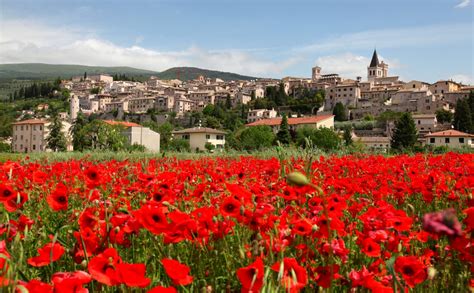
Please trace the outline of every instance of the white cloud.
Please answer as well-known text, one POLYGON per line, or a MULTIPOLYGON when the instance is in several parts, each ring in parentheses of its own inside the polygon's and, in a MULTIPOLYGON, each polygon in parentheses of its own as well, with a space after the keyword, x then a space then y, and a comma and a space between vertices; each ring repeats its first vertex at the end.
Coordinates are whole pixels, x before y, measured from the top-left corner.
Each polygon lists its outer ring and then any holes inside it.
POLYGON ((291 56, 279 62, 258 58, 250 52, 238 50, 229 50, 211 51, 193 46, 183 50, 170 52, 160 51, 144 48, 138 45, 141 38, 138 37, 135 45, 128 47, 121 46, 99 38, 92 33, 87 31, 69 28, 59 28, 29 21, 17 20, 2 20, 0 31, 0 63, 13 63, 32 62, 62 64, 74 64, 112 66, 130 66, 138 68, 161 71, 174 66, 192 66, 210 69, 234 72, 248 75, 263 76, 272 76, 279 75, 287 68, 298 62, 300 58, 291 56))
POLYGON ((471 2, 471 0, 460 0, 462 1, 458 3, 455 7, 456 8, 464 8, 468 6, 469 6, 469 5, 471 2))
POLYGON ((299 52, 319 52, 362 49, 372 48, 375 46, 378 48, 391 48, 410 47, 425 46, 435 44, 445 44, 448 42, 465 41, 467 36, 472 35, 472 23, 460 23, 456 24, 438 25, 390 29, 371 30, 342 35, 337 37, 329 38, 310 45, 293 49, 299 52))
POLYGON ((470 75, 461 74, 452 75, 450 79, 454 80, 454 81, 462 83, 468 85, 474 85, 474 76, 470 75))
MULTIPOLYGON (((358 76, 365 78, 367 75, 367 67, 370 63, 370 57, 362 56, 347 52, 347 53, 324 56, 318 57, 315 64, 321 67, 324 74, 337 73, 343 77, 348 78, 354 79, 358 76)), ((397 60, 388 60, 379 55, 379 60, 389 64, 390 69, 401 67, 397 60)))

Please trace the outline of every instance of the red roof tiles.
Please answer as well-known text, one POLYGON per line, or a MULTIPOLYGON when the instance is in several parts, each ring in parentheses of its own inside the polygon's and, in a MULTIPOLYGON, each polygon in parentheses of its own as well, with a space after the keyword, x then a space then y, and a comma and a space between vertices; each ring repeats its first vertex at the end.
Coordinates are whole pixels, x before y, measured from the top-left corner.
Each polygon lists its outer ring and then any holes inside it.
POLYGON ((455 130, 446 130, 444 131, 443 131, 432 133, 425 135, 425 137, 474 137, 474 135, 462 132, 455 130))
MULTIPOLYGON (((306 117, 292 118, 288 118, 288 123, 289 125, 310 124, 315 124, 335 116, 331 115, 322 115, 320 116, 312 116, 306 117)), ((269 119, 264 119, 253 122, 246 125, 247 126, 257 126, 262 125, 273 126, 280 125, 281 123, 282 118, 271 118, 269 119)))
POLYGON ((106 120, 102 120, 106 123, 110 125, 119 125, 127 128, 130 127, 140 127, 142 126, 136 123, 124 121, 120 121, 106 120))

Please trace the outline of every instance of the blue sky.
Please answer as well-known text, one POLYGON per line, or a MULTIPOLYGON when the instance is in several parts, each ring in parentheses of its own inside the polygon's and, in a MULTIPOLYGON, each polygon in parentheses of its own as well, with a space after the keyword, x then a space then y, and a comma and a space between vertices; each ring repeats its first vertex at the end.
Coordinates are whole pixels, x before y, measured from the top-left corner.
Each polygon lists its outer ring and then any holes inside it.
POLYGON ((474 47, 474 11, 472 0, 358 0, 338 0, 306 1, 294 0, 212 1, 170 0, 166 1, 124 0, 90 1, 0 0, 0 63, 34 62, 115 66, 129 66, 160 71, 175 66, 194 66, 256 76, 275 77, 294 76, 309 77, 312 65, 320 65, 325 73, 339 73, 346 78, 366 77, 366 69, 374 47, 389 65, 390 74, 398 75, 404 80, 418 79, 430 82, 450 78, 467 83, 474 83, 473 55, 474 47))

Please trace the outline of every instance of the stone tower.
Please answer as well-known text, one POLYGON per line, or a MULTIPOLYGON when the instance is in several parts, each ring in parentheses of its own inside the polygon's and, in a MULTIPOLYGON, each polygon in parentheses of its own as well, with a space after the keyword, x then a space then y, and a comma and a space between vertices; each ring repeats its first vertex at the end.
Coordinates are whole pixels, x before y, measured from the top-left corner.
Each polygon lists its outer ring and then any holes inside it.
POLYGON ((312 68, 312 81, 316 81, 320 79, 321 75, 321 67, 317 66, 312 68))

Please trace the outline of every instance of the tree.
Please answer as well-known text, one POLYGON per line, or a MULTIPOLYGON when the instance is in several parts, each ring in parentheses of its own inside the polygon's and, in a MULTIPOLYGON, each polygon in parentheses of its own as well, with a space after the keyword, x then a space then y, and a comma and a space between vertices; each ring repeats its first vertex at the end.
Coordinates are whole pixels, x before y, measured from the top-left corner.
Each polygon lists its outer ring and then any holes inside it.
POLYGON ((85 146, 85 138, 84 134, 82 130, 88 123, 88 121, 85 115, 81 112, 79 112, 76 119, 74 121, 70 130, 72 137, 72 142, 74 151, 83 151, 85 146))
POLYGON ((86 80, 87 78, 87 72, 84 72, 84 75, 83 80, 86 80))
POLYGON ((344 106, 341 102, 337 102, 333 110, 333 115, 335 115, 335 118, 333 118, 337 121, 346 121, 347 119, 347 115, 346 110, 344 106))
POLYGON ((246 150, 255 150, 267 148, 272 146, 274 139, 275 141, 275 136, 272 130, 269 126, 251 126, 253 127, 248 127, 241 132, 238 138, 240 142, 241 147, 246 150))
POLYGON ((188 140, 184 139, 177 139, 175 138, 170 141, 168 148, 168 150, 182 152, 189 152, 190 150, 190 145, 188 140))
POLYGON ((405 112, 401 116, 395 123, 395 127, 392 135, 391 142, 391 148, 395 150, 402 151, 407 149, 411 149, 415 146, 418 137, 415 123, 410 113, 405 112))
POLYGON ((469 104, 467 99, 459 99, 456 104, 454 116, 454 120, 453 125, 455 129, 464 132, 469 133, 473 133, 472 116, 469 104))
POLYGON ((227 109, 232 109, 232 103, 230 94, 227 94, 226 98, 225 107, 227 109))
POLYGON ((471 116, 471 122, 473 130, 474 132, 474 91, 472 90, 471 90, 468 98, 468 102, 470 110, 471 116))
POLYGON ((65 136, 63 132, 62 131, 62 123, 57 114, 53 119, 52 123, 48 126, 49 131, 49 135, 46 139, 47 145, 48 148, 55 152, 62 151, 66 151, 67 147, 66 144, 67 144, 65 136))
POLYGON ((345 127, 343 136, 344 142, 346 146, 349 146, 353 144, 352 135, 352 129, 349 125, 349 127, 345 127))
POLYGON ((286 114, 283 114, 281 123, 280 124, 280 128, 277 134, 277 139, 280 143, 285 145, 289 145, 291 141, 291 136, 289 131, 288 120, 286 114))
POLYGON ((442 109, 440 109, 436 111, 436 116, 437 122, 442 123, 451 123, 453 119, 453 114, 449 111, 442 109))
POLYGON ((306 143, 306 139, 310 140, 313 146, 317 147, 325 151, 330 151, 335 150, 339 148, 341 144, 341 140, 339 136, 331 129, 327 128, 323 128, 317 129, 310 127, 302 127, 297 130, 296 135, 296 141, 299 146, 303 147, 307 147, 306 143))

